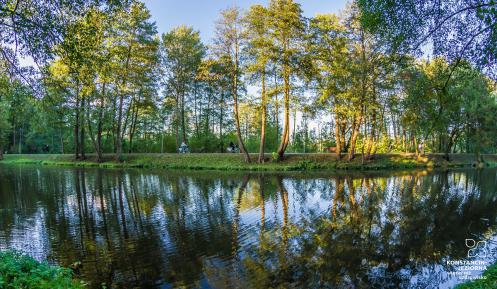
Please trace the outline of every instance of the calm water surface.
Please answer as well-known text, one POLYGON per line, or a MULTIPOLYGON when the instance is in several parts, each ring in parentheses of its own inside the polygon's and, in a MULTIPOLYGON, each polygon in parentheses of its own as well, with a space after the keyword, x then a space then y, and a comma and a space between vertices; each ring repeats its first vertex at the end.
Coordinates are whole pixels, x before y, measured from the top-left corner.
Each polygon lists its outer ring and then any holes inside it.
POLYGON ((497 170, 469 170, 446 172, 426 172, 355 174, 225 174, 212 172, 183 172, 59 168, 0 165, 0 249, 19 249, 36 258, 65 266, 72 266, 80 278, 88 282, 90 288, 100 288, 104 283, 107 288, 266 288, 270 287, 293 288, 450 288, 459 281, 451 274, 458 269, 446 262, 452 260, 475 260, 495 261, 497 202, 497 170), (465 239, 487 241, 487 247, 476 249, 477 257, 469 258, 465 239))

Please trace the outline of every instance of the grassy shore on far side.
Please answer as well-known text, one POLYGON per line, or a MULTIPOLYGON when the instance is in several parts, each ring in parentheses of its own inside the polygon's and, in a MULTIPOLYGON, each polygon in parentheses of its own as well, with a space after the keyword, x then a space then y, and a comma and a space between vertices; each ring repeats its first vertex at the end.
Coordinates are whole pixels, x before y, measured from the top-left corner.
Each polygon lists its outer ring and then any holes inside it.
MULTIPOLYGON (((475 155, 471 154, 451 154, 449 162, 440 154, 429 154, 422 156, 417 156, 413 154, 379 154, 370 160, 364 160, 361 155, 357 155, 352 161, 337 160, 335 154, 287 154, 283 161, 273 160, 270 154, 266 155, 266 163, 260 164, 255 162, 249 163, 244 162, 242 154, 229 154, 211 153, 209 154, 124 154, 121 162, 114 162, 112 154, 105 154, 103 162, 97 163, 94 155, 88 155, 85 160, 74 160, 73 155, 65 154, 38 154, 34 155, 24 154, 18 155, 14 154, 6 155, 0 163, 11 164, 33 164, 57 166, 124 168, 154 168, 192 170, 219 170, 250 171, 301 171, 324 170, 372 170, 395 169, 426 168, 442 168, 469 167, 477 165, 475 155)), ((486 167, 497 167, 497 155, 483 155, 484 164, 477 164, 486 167)), ((256 160, 255 153, 251 159, 256 160)))

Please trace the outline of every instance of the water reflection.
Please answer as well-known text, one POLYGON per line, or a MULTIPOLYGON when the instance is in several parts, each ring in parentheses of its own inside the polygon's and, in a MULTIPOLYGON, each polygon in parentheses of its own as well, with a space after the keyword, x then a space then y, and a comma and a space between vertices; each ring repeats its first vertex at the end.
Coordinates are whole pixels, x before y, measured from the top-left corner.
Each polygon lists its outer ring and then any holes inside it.
POLYGON ((95 289, 104 284, 109 288, 161 287, 248 288, 291 287, 314 288, 425 288, 443 283, 448 279, 445 261, 449 259, 464 259, 467 252, 464 241, 468 237, 481 238, 493 236, 497 212, 496 170, 395 174, 347 174, 307 176, 303 175, 228 175, 209 172, 205 173, 71 169, 12 166, 0 166, 0 248, 18 248, 40 259, 47 259, 65 266, 70 266, 95 289))

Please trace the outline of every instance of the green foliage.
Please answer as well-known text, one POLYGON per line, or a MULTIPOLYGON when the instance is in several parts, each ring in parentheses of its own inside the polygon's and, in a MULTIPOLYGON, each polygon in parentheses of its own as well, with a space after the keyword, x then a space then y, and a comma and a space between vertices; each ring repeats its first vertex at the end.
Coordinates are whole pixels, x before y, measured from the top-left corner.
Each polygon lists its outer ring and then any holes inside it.
POLYGON ((452 152, 456 146, 475 152, 487 151, 495 145, 491 140, 497 136, 495 125, 497 118, 494 112, 497 107, 496 99, 492 95, 488 81, 483 74, 467 63, 462 64, 454 68, 442 58, 437 58, 429 62, 419 64, 411 67, 406 73, 404 84, 406 96, 402 104, 403 110, 402 123, 421 140, 433 139, 439 151, 447 153, 452 152), (475 145, 479 147, 468 148, 475 145))
MULTIPOLYGON (((11 129, 11 125, 9 121, 10 115, 10 107, 7 102, 5 98, 0 96, 0 160, 2 159, 3 151, 5 146, 8 145, 8 137, 11 129)), ((0 75, 0 95, 6 95, 8 91, 8 87, 9 85, 7 77, 0 75)))
POLYGON ((277 161, 278 159, 278 154, 276 152, 272 152, 271 157, 273 161, 277 161))
POLYGON ((8 138, 10 131, 11 127, 9 122, 8 119, 10 113, 9 112, 9 108, 5 102, 1 101, 0 102, 0 149, 1 149, 5 148, 3 147, 8 144, 8 138))
MULTIPOLYGON (((450 0, 451 5, 427 15, 420 0, 411 4, 359 0, 349 5, 341 15, 323 14, 307 19, 298 3, 292 0, 273 0, 264 5, 254 5, 246 12, 233 8, 223 11, 216 25, 216 34, 211 43, 204 43, 196 29, 181 25, 159 36, 146 6, 139 1, 90 1, 84 6, 79 0, 56 4, 72 21, 57 24, 44 16, 51 15, 60 20, 60 15, 37 2, 29 16, 41 21, 36 29, 42 36, 54 31, 57 41, 19 39, 21 52, 30 52, 56 56, 40 64, 42 79, 29 84, 13 70, 16 63, 2 62, 0 134, 7 153, 74 153, 74 158, 84 160, 87 153, 114 153, 119 161, 123 152, 152 153, 177 152, 178 142, 186 141, 192 152, 224 152, 228 143, 242 138, 249 153, 278 151, 282 159, 285 152, 324 152, 332 148, 339 149, 350 160, 360 154, 369 159, 380 153, 415 152, 421 143, 424 153, 497 153, 496 85, 489 64, 493 43, 484 43, 486 59, 468 52, 454 58, 453 53, 460 45, 443 52, 444 45, 462 44, 459 37, 472 30, 455 23, 460 20, 481 32, 466 52, 480 51, 474 44, 493 37, 495 19, 494 2, 487 0, 478 9, 450 0), (433 37, 436 52, 431 60, 420 60, 411 48, 419 37, 422 43, 433 37), (448 16, 455 7, 468 8, 437 27, 431 27, 438 17, 448 16), (449 41, 439 41, 452 32, 457 36, 449 41), (476 23, 488 25, 487 30, 480 31, 476 23), (265 126, 265 147, 260 145, 265 126)), ((15 2, 7 1, 0 17, 10 32, 13 28, 7 25, 15 2)), ((22 14, 28 12, 25 2, 19 3, 19 23, 26 24, 22 14)), ((10 48, 2 45, 1 50, 10 53, 10 48)))
MULTIPOLYGON (((266 128, 265 149, 265 153, 269 153, 277 150, 278 148, 279 140, 275 125, 270 123, 266 128)), ((247 140, 247 147, 250 152, 256 152, 259 150, 260 144, 260 136, 258 135, 251 135, 247 140)))
POLYGON ((187 125, 189 121, 186 111, 193 102, 196 106, 198 96, 197 91, 198 87, 196 75, 206 51, 206 50, 200 38, 199 32, 190 27, 184 26, 180 26, 167 33, 162 35, 162 40, 161 44, 162 52, 162 68, 165 80, 166 98, 165 105, 174 107, 173 113, 174 125, 181 131, 182 141, 187 141, 188 129, 187 125))
POLYGON ((82 283, 73 279, 72 272, 68 269, 61 268, 56 266, 52 266, 45 263, 40 263, 32 258, 16 252, 0 252, 0 289, 15 289, 19 288, 34 289, 72 289, 85 288, 82 283))
POLYGON ((444 56, 450 61, 458 61, 462 58, 468 59, 481 68, 486 68, 489 74, 496 76, 497 54, 497 12, 495 0, 486 0, 478 1, 477 5, 469 1, 448 0, 441 3, 435 0, 394 1, 372 0, 357 0, 358 5, 361 11, 361 21, 365 29, 375 33, 387 43, 392 51, 400 51, 404 53, 417 53, 430 42, 435 56, 444 56))
MULTIPOLYGON (((54 52, 54 46, 62 38, 68 34, 69 20, 85 14, 94 7, 101 7, 101 9, 110 10, 121 8, 124 4, 130 2, 126 0, 113 1, 76 0, 58 1, 54 2, 46 1, 36 1, 30 2, 7 0, 2 2, 0 9, 0 46, 2 50, 2 58, 6 58, 12 64, 16 64, 16 55, 10 51, 10 47, 15 46, 18 51, 25 55, 28 54, 32 57, 39 63, 50 59, 54 52)), ((12 67, 15 72, 22 78, 26 79, 24 70, 12 67)))
MULTIPOLYGON (((220 150, 221 144, 221 140, 214 134, 210 132, 206 132, 197 136, 195 133, 190 139, 189 144, 191 152, 199 153, 216 152, 221 152, 220 150)), ((226 149, 226 143, 225 146, 226 149)))

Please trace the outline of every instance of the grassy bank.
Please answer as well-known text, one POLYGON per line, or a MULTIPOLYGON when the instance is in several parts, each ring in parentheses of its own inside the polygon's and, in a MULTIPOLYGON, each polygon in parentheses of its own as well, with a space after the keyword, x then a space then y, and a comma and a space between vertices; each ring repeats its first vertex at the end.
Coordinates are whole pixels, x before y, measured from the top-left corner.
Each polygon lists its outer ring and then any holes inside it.
POLYGON ((484 279, 480 279, 473 281, 467 282, 457 286, 456 287, 455 289, 496 289, 497 287, 497 263, 488 268, 483 274, 484 279))
MULTIPOLYGON (((337 161, 334 154, 288 154, 284 161, 276 162, 268 153, 266 164, 244 163, 242 155, 238 154, 129 154, 123 155, 123 161, 119 163, 113 160, 113 155, 104 155, 104 163, 96 163, 94 155, 89 155, 85 161, 75 161, 72 155, 6 155, 2 163, 13 164, 32 164, 62 166, 99 167, 120 168, 153 168, 176 169, 207 170, 268 171, 299 171, 322 170, 370 170, 393 169, 430 168, 470 167, 475 164, 475 156, 471 154, 455 154, 450 156, 450 161, 446 161, 441 154, 431 154, 420 157, 410 154, 381 154, 370 160, 364 161, 360 155, 351 161, 337 161)), ((484 155, 485 166, 495 166, 497 162, 497 155, 484 155)), ((255 154, 252 159, 257 159, 255 154)))
POLYGON ((45 263, 41 263, 27 256, 14 252, 6 251, 8 252, 0 252, 0 288, 4 288, 49 289, 79 289, 85 288, 83 284, 73 278, 71 270, 55 266, 51 266, 45 263))

